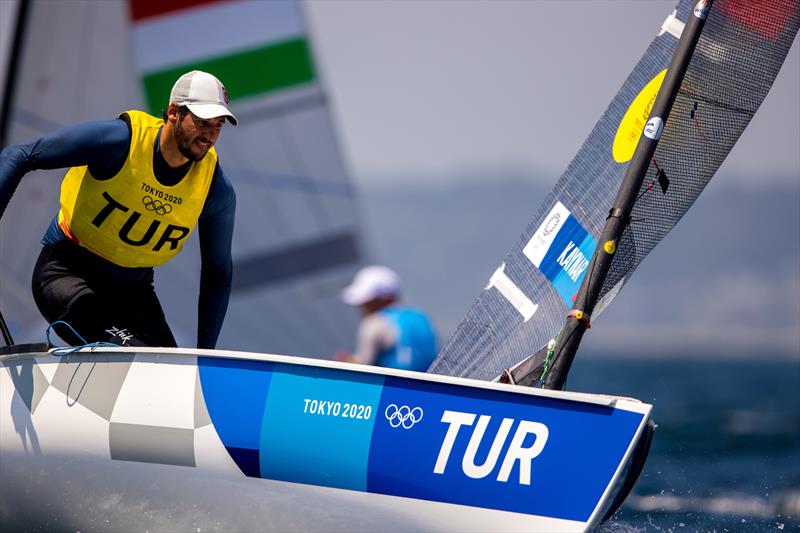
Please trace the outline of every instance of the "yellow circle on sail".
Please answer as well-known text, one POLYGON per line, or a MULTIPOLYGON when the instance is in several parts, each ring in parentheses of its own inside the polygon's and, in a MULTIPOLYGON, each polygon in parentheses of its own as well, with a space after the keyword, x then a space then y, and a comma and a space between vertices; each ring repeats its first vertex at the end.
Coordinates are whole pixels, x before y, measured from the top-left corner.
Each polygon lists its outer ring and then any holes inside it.
POLYGON ((612 147, 612 154, 615 161, 619 163, 625 163, 631 159, 648 118, 656 97, 666 73, 666 69, 655 76, 639 93, 633 101, 620 122, 612 147))

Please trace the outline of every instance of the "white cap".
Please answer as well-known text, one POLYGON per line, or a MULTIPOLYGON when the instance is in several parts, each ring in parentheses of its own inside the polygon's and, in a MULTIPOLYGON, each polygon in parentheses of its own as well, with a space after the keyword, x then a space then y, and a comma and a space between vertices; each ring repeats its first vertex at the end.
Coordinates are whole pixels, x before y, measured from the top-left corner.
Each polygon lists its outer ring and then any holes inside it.
POLYGON ((343 301, 350 305, 361 305, 377 298, 395 298, 399 295, 400 289, 400 283, 399 276, 392 270, 384 266, 379 266, 375 265, 362 268, 356 275, 353 281, 349 286, 342 290, 341 296, 343 301))
POLYGON ((170 103, 174 103, 187 106, 190 111, 199 118, 208 119, 224 116, 235 126, 238 122, 236 118, 228 108, 228 97, 225 87, 215 76, 205 72, 195 70, 182 75, 173 86, 170 96, 170 103))

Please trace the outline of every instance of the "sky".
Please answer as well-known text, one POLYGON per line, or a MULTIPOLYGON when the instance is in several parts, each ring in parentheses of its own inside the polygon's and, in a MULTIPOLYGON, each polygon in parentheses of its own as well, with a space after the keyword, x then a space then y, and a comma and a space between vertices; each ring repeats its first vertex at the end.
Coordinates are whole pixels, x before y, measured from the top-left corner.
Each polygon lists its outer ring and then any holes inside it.
MULTIPOLYGON (((401 1, 307 0, 304 5, 322 76, 328 88, 345 154, 357 179, 386 181, 417 178, 421 181, 462 179, 465 170, 472 176, 501 167, 528 172, 535 178, 554 181, 566 167, 675 4, 675 0, 409 0, 401 1)), ((800 48, 797 39, 769 95, 723 167, 738 181, 751 187, 798 178, 800 171, 800 48)), ((14 1, 0 0, 0 32, 6 33, 14 1)), ((0 67, 4 67, 7 39, 0 39, 0 67)))
MULTIPOLYGON (((344 150, 358 180, 460 179, 461 171, 505 167, 529 172, 552 183, 566 167, 676 3, 672 0, 620 1, 599 0, 459 1, 310 1, 305 5, 322 74, 329 88, 344 150)), ((723 167, 741 183, 756 187, 797 178, 800 174, 800 48, 796 40, 771 92, 723 167)))

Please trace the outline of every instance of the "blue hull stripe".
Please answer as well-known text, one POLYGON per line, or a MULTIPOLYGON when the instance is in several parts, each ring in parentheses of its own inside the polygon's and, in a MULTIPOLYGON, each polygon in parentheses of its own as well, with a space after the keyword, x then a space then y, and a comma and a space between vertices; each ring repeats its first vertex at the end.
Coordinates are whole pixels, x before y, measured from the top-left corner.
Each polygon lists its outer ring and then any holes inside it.
POLYGON ((261 423, 272 376, 273 363, 266 362, 204 357, 198 357, 200 381, 209 414, 217 433, 233 459, 246 475, 254 477, 261 477, 259 466, 259 455, 261 435, 261 423))
POLYGON ((326 368, 278 363, 217 359, 199 357, 201 384, 212 422, 229 453, 246 474, 273 479, 472 506, 578 521, 588 521, 644 419, 642 414, 604 406, 439 383, 326 368))

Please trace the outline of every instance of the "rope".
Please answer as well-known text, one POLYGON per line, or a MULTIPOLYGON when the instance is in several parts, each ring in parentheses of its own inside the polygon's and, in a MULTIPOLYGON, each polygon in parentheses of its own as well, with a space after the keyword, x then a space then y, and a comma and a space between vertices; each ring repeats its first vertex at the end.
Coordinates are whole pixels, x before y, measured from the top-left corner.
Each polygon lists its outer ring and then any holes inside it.
POLYGON ((500 383, 506 383, 514 385, 516 385, 516 382, 509 368, 505 368, 504 371, 503 375, 501 376, 500 383))
POLYGON ((542 374, 540 378, 539 377, 541 383, 545 382, 550 369, 550 365, 552 364, 555 348, 558 343, 559 338, 563 330, 563 329, 558 332, 555 338, 551 339, 548 344, 548 348, 547 355, 544 362, 542 374))
POLYGON ((89 343, 68 323, 59 319, 49 324, 46 330, 47 343, 55 348, 49 354, 56 356, 63 356, 72 354, 84 348, 107 347, 118 347, 118 345, 107 342, 97 342, 89 343), (62 324, 71 330, 71 332, 84 344, 76 346, 58 346, 53 343, 50 338, 50 333, 56 324, 62 324))

